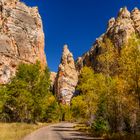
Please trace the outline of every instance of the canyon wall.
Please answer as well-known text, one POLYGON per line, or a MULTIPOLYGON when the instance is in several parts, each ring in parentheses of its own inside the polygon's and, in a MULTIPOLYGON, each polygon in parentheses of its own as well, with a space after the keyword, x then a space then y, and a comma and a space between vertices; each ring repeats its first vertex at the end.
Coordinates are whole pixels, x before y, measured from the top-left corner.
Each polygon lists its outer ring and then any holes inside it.
POLYGON ((44 51, 44 35, 41 17, 40 17, 37 6, 32 8, 27 6, 23 3, 18 0, 0 0, 0 83, 3 84, 7 83, 10 79, 11 77, 15 75, 16 70, 17 66, 20 62, 32 64, 36 62, 38 60, 40 61, 42 66, 46 66, 46 57, 44 51))
POLYGON ((92 47, 90 50, 77 59, 76 64, 77 70, 80 71, 83 66, 86 66, 93 67, 96 72, 97 70, 98 66, 97 56, 100 55, 102 47, 101 45, 104 41, 106 37, 107 38, 110 39, 116 49, 120 50, 123 45, 128 42, 128 40, 133 34, 137 34, 140 35, 140 11, 138 8, 134 8, 130 13, 126 7, 122 8, 121 8, 116 18, 112 18, 109 20, 107 29, 105 33, 103 34, 98 38, 97 38, 92 47))

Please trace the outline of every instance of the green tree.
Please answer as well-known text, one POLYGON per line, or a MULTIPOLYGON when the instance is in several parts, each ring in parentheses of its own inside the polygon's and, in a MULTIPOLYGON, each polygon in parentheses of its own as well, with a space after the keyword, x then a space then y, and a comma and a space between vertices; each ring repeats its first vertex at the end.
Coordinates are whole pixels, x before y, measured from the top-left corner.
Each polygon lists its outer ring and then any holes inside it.
POLYGON ((87 106, 83 96, 81 95, 78 96, 73 98, 71 104, 72 115, 74 120, 77 121, 77 120, 82 121, 84 121, 86 117, 86 112, 87 106), (81 119, 83 120, 80 120, 81 119))
POLYGON ((127 118, 125 119, 129 120, 130 125, 132 127, 133 131, 139 123, 140 124, 140 103, 140 38, 139 36, 134 34, 135 35, 132 35, 130 39, 129 39, 127 44, 123 46, 122 50, 121 51, 121 55, 119 63, 120 67, 120 74, 119 78, 123 81, 124 81, 124 85, 123 87, 124 91, 123 92, 125 93, 125 97, 130 100, 128 100, 126 108, 124 110, 126 113, 127 118))
POLYGON ((79 97, 75 97, 72 102, 72 106, 73 110, 76 110, 76 108, 80 111, 80 106, 82 111, 84 106, 84 110, 85 110, 82 115, 84 117, 83 120, 88 120, 91 125, 92 117, 93 119, 93 114, 96 112, 97 108, 98 94, 96 92, 95 86, 96 82, 95 84, 96 75, 95 75, 93 70, 91 68, 85 67, 81 70, 81 73, 79 77, 79 82, 77 88, 77 90, 79 90, 81 95, 79 97), (76 107, 76 103, 76 102, 79 98, 79 105, 78 103, 76 107))
POLYGON ((58 122, 60 120, 61 116, 61 110, 59 105, 57 101, 56 100, 56 99, 53 95, 49 94, 51 95, 45 97, 42 103, 42 110, 41 119, 42 121, 53 122, 58 122))
POLYGON ((9 121, 25 121, 29 122, 30 121, 35 122, 40 120, 43 118, 47 117, 45 113, 44 115, 44 108, 45 100, 47 103, 47 98, 49 99, 50 96, 52 96, 49 89, 50 89, 50 75, 49 70, 47 67, 43 70, 41 67, 39 62, 36 62, 36 64, 20 64, 17 71, 16 75, 12 80, 11 78, 11 82, 5 86, 5 95, 0 95, 6 97, 6 99, 2 108, 3 115, 5 113, 9 117, 9 121))
POLYGON ((101 54, 97 56, 99 57, 97 57, 98 63, 98 72, 100 72, 106 75, 110 76, 114 75, 118 73, 118 65, 119 51, 115 48, 113 44, 109 38, 105 36, 103 41, 101 43, 100 41, 101 50, 101 54))
POLYGON ((137 35, 133 35, 129 40, 126 46, 124 46, 121 52, 120 67, 120 68, 122 75, 121 75, 124 80, 128 83, 128 90, 132 92, 131 93, 136 97, 136 100, 138 100, 139 104, 140 107, 140 39, 137 35))

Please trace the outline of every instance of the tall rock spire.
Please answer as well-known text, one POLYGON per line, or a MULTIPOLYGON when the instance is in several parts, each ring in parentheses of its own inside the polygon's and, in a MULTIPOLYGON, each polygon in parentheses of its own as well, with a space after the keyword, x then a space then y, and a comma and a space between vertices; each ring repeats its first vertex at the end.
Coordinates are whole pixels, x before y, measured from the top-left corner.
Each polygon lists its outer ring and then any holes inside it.
POLYGON ((61 63, 60 63, 56 79, 55 86, 55 92, 57 96, 59 101, 64 104, 70 104, 71 99, 74 94, 76 85, 77 85, 78 79, 78 74, 76 70, 75 64, 72 53, 69 50, 67 45, 64 45, 63 51, 61 59, 61 63))

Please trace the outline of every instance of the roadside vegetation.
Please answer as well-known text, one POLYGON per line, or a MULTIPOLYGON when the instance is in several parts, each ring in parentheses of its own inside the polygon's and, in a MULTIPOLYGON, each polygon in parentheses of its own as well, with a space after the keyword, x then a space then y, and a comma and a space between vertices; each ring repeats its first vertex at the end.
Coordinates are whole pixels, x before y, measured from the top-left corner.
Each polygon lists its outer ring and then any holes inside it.
POLYGON ((39 128, 44 126, 45 125, 47 124, 41 124, 41 123, 37 125, 35 124, 19 123, 0 123, 0 140, 19 140, 24 136, 39 128))
POLYGON ((140 129, 140 38, 134 34, 129 40, 127 44, 125 44, 122 48, 116 49, 108 38, 105 38, 104 42, 101 44, 103 53, 97 57, 99 64, 98 69, 99 73, 95 72, 92 68, 86 67, 83 68, 79 77, 79 82, 77 88, 79 92, 78 96, 73 98, 71 104, 72 117, 76 120, 83 122, 86 126, 90 127, 90 132, 96 136, 107 136, 111 137, 116 136, 114 137, 126 135, 133 134, 134 139, 136 139, 135 134, 139 135, 140 129))
POLYGON ((24 136, 29 133, 45 125, 48 125, 45 123, 54 122, 58 122, 59 120, 60 115, 59 111, 60 111, 58 103, 53 95, 50 91, 50 73, 48 68, 42 69, 40 63, 36 61, 36 64, 20 64, 17 71, 16 76, 11 79, 11 82, 6 85, 1 85, 0 88, 0 140, 19 140, 24 136), (42 122, 40 123, 37 122, 42 122))
POLYGON ((50 91, 50 75, 49 71, 47 67, 43 70, 42 71, 41 66, 39 62, 36 62, 36 64, 20 64, 17 71, 16 75, 11 81, 11 82, 6 85, 5 85, 0 88, 0 120, 3 122, 25 122, 29 123, 44 122, 48 122, 55 121, 59 120, 59 116, 57 112, 59 112, 58 108, 59 110, 58 104, 55 98, 51 92, 50 91))

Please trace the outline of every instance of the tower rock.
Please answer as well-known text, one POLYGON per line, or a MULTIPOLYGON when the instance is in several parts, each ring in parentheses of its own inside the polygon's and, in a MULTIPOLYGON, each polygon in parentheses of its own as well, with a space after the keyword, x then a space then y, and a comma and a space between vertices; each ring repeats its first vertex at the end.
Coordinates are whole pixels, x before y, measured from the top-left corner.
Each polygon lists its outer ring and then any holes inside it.
POLYGON ((15 75, 16 70, 17 66, 20 62, 32 64, 36 62, 38 60, 40 61, 42 66, 46 65, 46 59, 44 51, 44 36, 41 17, 40 17, 37 6, 32 8, 27 6, 23 3, 18 0, 0 0, 0 83, 7 83, 12 76, 15 75))
POLYGON ((78 74, 76 70, 75 64, 72 53, 68 50, 68 46, 66 45, 64 45, 63 52, 60 65, 59 64, 59 69, 56 77, 55 86, 55 92, 58 98, 58 100, 64 104, 70 104, 71 99, 75 92, 75 88, 77 84, 78 80, 78 74))

